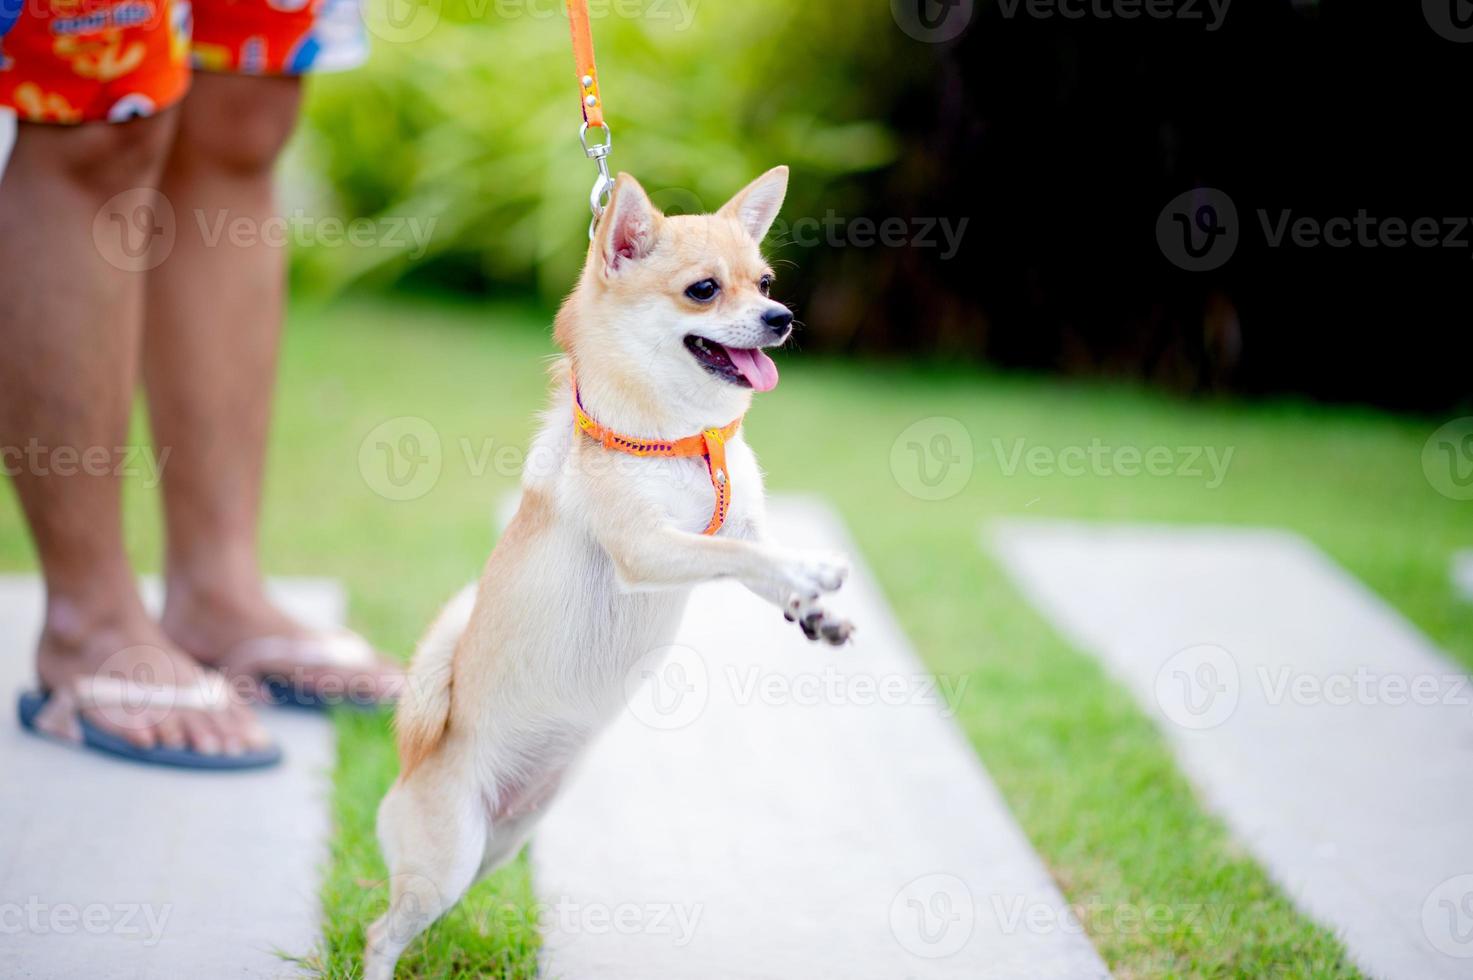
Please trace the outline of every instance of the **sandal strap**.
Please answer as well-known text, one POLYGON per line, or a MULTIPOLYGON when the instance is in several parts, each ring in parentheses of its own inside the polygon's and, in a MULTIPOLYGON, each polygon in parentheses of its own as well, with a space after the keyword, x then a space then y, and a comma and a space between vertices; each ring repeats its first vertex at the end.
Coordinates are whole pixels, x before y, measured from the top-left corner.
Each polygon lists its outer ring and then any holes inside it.
POLYGON ((339 629, 302 636, 267 636, 246 641, 235 648, 224 663, 233 672, 252 674, 265 673, 268 665, 289 664, 294 667, 321 668, 373 668, 378 662, 374 649, 363 637, 350 630, 339 629))
POLYGON ((86 709, 107 711, 122 709, 131 714, 165 714, 173 710, 217 711, 229 706, 231 700, 227 683, 223 677, 212 673, 193 685, 185 686, 140 683, 113 676, 83 677, 71 686, 52 690, 35 716, 36 729, 63 741, 81 744, 84 739, 80 713, 86 709))
POLYGON ((76 682, 74 688, 78 705, 87 708, 125 708, 133 710, 171 709, 217 711, 229 706, 231 702, 229 684, 223 676, 212 672, 203 676, 192 685, 182 686, 143 683, 109 675, 85 677, 76 682))

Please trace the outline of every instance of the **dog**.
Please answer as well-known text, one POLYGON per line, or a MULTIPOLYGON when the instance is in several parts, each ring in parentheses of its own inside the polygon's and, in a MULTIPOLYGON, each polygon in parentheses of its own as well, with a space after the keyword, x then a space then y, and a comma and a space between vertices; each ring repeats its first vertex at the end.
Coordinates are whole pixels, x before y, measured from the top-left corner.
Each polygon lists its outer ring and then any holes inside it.
POLYGON ((739 427, 755 393, 776 387, 779 372, 765 350, 785 345, 793 331, 793 313, 769 296, 774 274, 759 250, 787 195, 788 169, 780 166, 761 176, 713 215, 662 215, 635 179, 620 173, 589 250, 582 277, 556 317, 555 338, 565 355, 553 367, 553 396, 524 473, 519 509, 496 546, 478 583, 447 604, 419 645, 396 719, 401 774, 379 807, 377 834, 390 875, 390 908, 367 932, 365 980, 390 980, 402 950, 481 878, 517 854, 583 749, 623 704, 625 677, 647 654, 671 642, 693 585, 731 578, 768 600, 813 641, 844 645, 854 629, 821 603, 845 581, 848 565, 842 556, 785 549, 765 539, 762 475, 739 427))

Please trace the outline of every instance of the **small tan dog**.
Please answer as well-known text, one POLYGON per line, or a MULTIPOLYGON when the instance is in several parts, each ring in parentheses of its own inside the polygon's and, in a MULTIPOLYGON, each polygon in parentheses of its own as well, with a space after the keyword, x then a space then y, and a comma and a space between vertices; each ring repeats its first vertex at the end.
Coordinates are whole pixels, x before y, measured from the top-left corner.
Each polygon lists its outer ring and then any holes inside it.
POLYGON ((390 873, 390 910, 368 930, 366 980, 390 980, 402 951, 480 878, 517 854, 578 755, 622 705, 625 675, 649 653, 670 643, 693 585, 733 578, 778 607, 812 639, 843 645, 853 629, 818 605, 823 594, 840 588, 848 567, 842 557, 785 550, 764 540, 763 479, 738 426, 756 392, 776 387, 777 369, 764 350, 787 342, 793 314, 768 297, 773 274, 758 250, 785 198, 789 171, 779 167, 760 177, 713 216, 663 216, 632 177, 620 174, 578 286, 557 316, 556 339, 567 355, 555 368, 553 403, 530 456, 519 509, 488 561, 479 585, 451 601, 420 644, 397 719, 402 773, 379 808, 378 835, 390 873))

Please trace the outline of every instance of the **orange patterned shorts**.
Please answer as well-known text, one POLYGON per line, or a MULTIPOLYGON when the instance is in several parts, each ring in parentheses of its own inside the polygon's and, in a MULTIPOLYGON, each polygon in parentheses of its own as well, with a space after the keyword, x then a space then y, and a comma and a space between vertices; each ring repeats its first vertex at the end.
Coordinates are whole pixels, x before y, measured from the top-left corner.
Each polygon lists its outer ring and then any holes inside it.
POLYGON ((192 69, 264 75, 291 75, 349 67, 362 61, 366 49, 355 0, 165 0, 0 0, 0 107, 11 107, 22 121, 58 123, 119 121, 151 115, 178 102, 188 89, 192 69))

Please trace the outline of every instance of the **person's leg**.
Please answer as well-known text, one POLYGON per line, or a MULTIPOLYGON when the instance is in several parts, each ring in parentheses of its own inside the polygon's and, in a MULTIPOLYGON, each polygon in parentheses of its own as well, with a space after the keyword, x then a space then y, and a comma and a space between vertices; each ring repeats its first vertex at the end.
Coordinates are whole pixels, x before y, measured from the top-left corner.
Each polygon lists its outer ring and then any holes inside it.
MULTIPOLYGON (((143 275, 126 269, 103 235, 132 235, 128 250, 140 255, 154 226, 152 219, 138 224, 131 199, 105 210, 116 194, 155 185, 173 135, 177 114, 169 111, 148 119, 119 124, 91 123, 74 126, 20 124, 13 154, 0 185, 0 421, 0 447, 38 550, 48 595, 45 622, 37 657, 38 676, 45 689, 65 693, 99 672, 124 679, 191 685, 205 672, 170 643, 142 607, 125 551, 121 526, 119 465, 128 434, 141 331, 143 275)), ((161 719, 123 724, 110 712, 87 712, 92 721, 144 747, 190 745, 207 754, 270 742, 244 707, 223 712, 173 712, 161 719)))
MULTIPOLYGON (((267 223, 276 216, 272 168, 296 121, 300 97, 300 79, 200 73, 182 106, 179 130, 160 185, 179 215, 178 232, 169 260, 149 275, 144 371, 154 432, 175 451, 165 472, 168 596, 163 625, 175 642, 204 662, 225 665, 243 642, 263 637, 306 637, 308 632, 280 612, 265 596, 257 551, 258 518, 283 305, 285 256, 278 222, 268 235, 267 223), (247 231, 233 236, 232 224, 247 231)), ((340 668, 300 672, 309 683, 325 672, 367 694, 384 689, 398 671, 376 668, 348 672, 340 668)))

